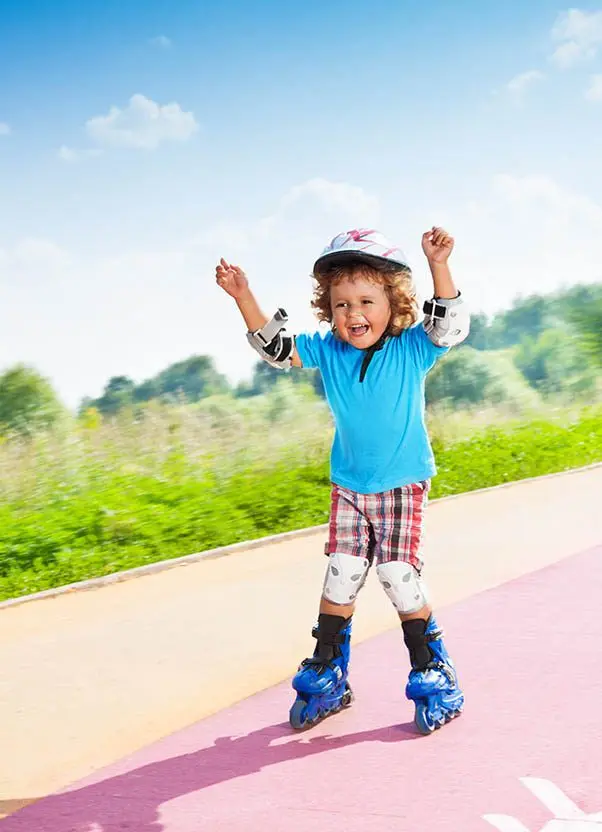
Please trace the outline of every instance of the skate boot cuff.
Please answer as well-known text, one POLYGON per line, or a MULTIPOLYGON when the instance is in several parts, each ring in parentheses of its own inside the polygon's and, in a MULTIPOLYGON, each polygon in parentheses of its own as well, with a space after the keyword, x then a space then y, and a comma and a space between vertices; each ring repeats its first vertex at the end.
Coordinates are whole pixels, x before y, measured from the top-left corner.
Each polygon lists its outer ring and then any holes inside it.
POLYGON ((428 626, 431 622, 431 618, 427 621, 420 619, 413 619, 402 622, 402 626, 404 637, 404 642, 409 652, 411 665, 414 670, 425 670, 434 663, 435 657, 429 645, 430 641, 440 638, 442 634, 440 630, 435 630, 427 633, 428 626))
POLYGON ((340 655, 340 645, 343 645, 349 637, 349 633, 345 632, 351 619, 345 619, 344 617, 321 613, 319 614, 318 623, 312 630, 312 635, 317 641, 314 658, 327 663, 335 657, 340 655))

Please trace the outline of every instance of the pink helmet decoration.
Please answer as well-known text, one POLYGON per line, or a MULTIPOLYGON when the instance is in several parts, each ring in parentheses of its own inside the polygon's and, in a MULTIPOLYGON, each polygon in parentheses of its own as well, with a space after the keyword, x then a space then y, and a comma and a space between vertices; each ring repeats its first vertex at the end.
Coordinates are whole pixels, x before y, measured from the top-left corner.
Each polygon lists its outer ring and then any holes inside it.
POLYGON ((382 234, 374 229, 365 229, 361 228, 339 233, 328 245, 314 264, 314 272, 320 272, 331 266, 346 264, 352 261, 363 261, 377 268, 409 269, 409 263, 403 251, 392 243, 382 234))

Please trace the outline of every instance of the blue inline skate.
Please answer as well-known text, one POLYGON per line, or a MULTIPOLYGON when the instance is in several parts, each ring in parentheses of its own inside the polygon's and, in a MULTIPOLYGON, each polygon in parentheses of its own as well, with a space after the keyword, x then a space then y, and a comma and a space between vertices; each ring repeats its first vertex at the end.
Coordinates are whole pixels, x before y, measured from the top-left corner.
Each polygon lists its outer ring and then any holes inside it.
POLYGON ((353 694, 347 680, 350 654, 351 619, 320 613, 317 626, 312 630, 312 636, 318 640, 313 657, 304 659, 292 681, 292 686, 297 692, 297 697, 290 710, 289 718, 291 726, 296 730, 303 730, 311 727, 324 718, 350 705, 353 700, 353 694))
POLYGON ((406 697, 415 703, 415 725, 420 733, 429 734, 460 714, 464 703, 464 695, 459 686, 455 668, 442 640, 443 632, 438 628, 435 618, 431 615, 428 621, 417 619, 403 622, 404 641, 409 651, 412 668, 406 687, 406 697))

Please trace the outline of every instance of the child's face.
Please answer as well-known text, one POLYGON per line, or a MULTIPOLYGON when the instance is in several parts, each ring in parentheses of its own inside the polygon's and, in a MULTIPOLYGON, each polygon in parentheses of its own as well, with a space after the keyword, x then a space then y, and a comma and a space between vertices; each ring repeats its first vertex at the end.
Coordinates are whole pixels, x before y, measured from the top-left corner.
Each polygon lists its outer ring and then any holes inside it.
POLYGON ((340 337, 359 349, 369 348, 383 335, 388 325, 391 312, 389 300, 383 286, 359 276, 352 279, 344 278, 330 288, 330 300, 334 324, 340 337))

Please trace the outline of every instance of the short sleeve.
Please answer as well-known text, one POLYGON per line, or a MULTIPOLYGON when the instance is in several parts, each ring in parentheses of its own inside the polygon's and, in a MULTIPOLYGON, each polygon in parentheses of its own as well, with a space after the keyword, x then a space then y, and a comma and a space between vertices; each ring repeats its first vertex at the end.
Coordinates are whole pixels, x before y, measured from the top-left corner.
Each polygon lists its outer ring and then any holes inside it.
POLYGON ((304 368, 311 369, 320 367, 325 350, 328 346, 328 341, 333 337, 331 333, 324 334, 319 332, 313 333, 303 333, 295 336, 295 346, 304 368))
POLYGON ((420 323, 405 331, 408 346, 416 364, 422 371, 426 373, 433 367, 437 360, 449 351, 449 347, 443 347, 435 345, 430 339, 427 334, 422 323, 420 323))

